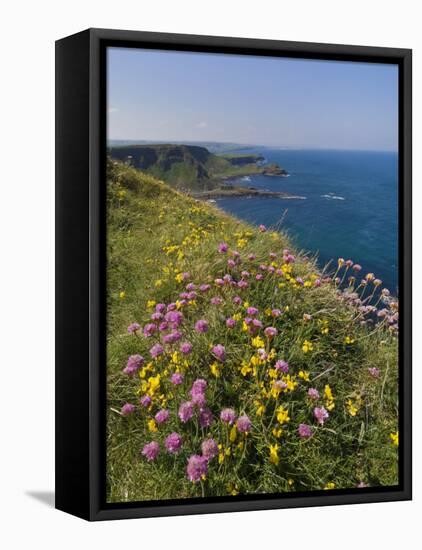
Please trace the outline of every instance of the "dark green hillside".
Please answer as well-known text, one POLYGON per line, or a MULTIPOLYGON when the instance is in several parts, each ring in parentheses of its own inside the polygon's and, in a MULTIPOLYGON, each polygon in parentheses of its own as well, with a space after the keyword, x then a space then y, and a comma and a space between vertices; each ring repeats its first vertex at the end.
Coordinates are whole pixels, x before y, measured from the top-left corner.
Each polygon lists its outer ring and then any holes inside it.
MULTIPOLYGON (((268 168, 260 165, 263 157, 259 155, 247 154, 213 155, 204 147, 188 145, 168 144, 152 144, 148 145, 127 145, 109 148, 111 157, 116 160, 121 161, 158 178, 182 190, 207 190, 214 189, 220 186, 222 181, 228 178, 233 177, 260 173, 269 175, 268 168)), ((271 175, 282 175, 287 172, 275 165, 271 170, 271 175)))

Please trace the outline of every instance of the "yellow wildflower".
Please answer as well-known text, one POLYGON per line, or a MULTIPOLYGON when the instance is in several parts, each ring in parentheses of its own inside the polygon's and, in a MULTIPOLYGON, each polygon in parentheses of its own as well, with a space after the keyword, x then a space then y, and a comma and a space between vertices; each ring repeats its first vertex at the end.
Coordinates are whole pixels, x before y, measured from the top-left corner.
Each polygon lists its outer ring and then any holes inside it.
POLYGON ((357 413, 359 409, 356 407, 351 399, 348 399, 346 403, 346 406, 349 413, 352 417, 356 416, 357 413))
POLYGON ((329 482, 325 485, 324 490, 330 490, 335 488, 335 483, 331 482, 329 482))
POLYGON ((151 419, 147 422, 149 431, 153 432, 157 432, 158 430, 155 419, 151 419))
POLYGON ((160 387, 160 378, 162 377, 158 373, 155 377, 151 377, 148 379, 148 383, 149 387, 148 394, 151 396, 155 393, 159 391, 160 387))
POLYGON ((353 344, 355 341, 352 337, 348 336, 346 336, 344 340, 344 343, 348 345, 351 344, 353 344))
POLYGON ((269 459, 272 464, 278 465, 279 461, 278 451, 279 447, 278 443, 274 445, 270 445, 269 449, 270 453, 270 455, 269 459))
POLYGON ((274 437, 279 438, 281 437, 282 433, 282 429, 280 428, 273 428, 272 433, 274 437))
POLYGON ((120 299, 124 299, 126 295, 125 291, 120 291, 119 296, 120 299))
POLYGON ((265 411, 265 405, 263 405, 259 400, 255 400, 254 403, 257 408, 256 411, 257 416, 263 416, 263 415, 265 411))
POLYGON ((288 414, 288 410, 286 409, 281 405, 280 405, 277 410, 277 420, 281 425, 284 423, 288 423, 290 420, 290 418, 288 414))
POLYGON ((245 361, 243 361, 242 364, 240 371, 243 376, 247 376, 248 374, 252 372, 252 367, 245 361))
POLYGON ((258 348, 263 348, 265 347, 265 343, 263 339, 259 336, 257 336, 251 340, 251 343, 253 347, 258 348))
POLYGON ((156 306, 156 301, 154 300, 148 300, 147 303, 147 309, 151 309, 156 306))
POLYGON ((233 426, 230 431, 229 438, 230 442, 235 442, 237 435, 237 430, 236 425, 233 425, 233 426))
POLYGON ((234 496, 238 494, 239 492, 236 484, 229 482, 227 485, 227 491, 228 491, 230 495, 234 496))
POLYGON ((307 353, 313 350, 313 345, 310 341, 306 340, 303 343, 302 347, 302 351, 305 353, 307 353))
POLYGON ((398 446, 399 444, 399 433, 397 430, 396 432, 390 433, 390 438, 393 444, 393 445, 398 446))
POLYGON ((329 412, 335 408, 334 398, 330 387, 327 383, 327 385, 325 385, 324 393, 325 403, 326 408, 329 412))
POLYGON ((216 362, 215 362, 210 365, 211 374, 212 373, 214 377, 219 378, 221 374, 221 365, 216 362))
POLYGON ((309 372, 301 370, 298 375, 298 376, 306 382, 308 382, 310 381, 309 372))

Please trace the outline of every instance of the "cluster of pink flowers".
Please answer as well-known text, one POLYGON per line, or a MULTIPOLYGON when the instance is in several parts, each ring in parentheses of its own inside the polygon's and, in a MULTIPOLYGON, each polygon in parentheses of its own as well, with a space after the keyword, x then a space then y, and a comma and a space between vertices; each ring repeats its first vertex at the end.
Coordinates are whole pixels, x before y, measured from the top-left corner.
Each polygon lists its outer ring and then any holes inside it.
POLYGON ((182 437, 177 432, 173 432, 165 438, 165 446, 169 453, 173 454, 177 454, 179 451, 182 445, 182 437))
POLYGON ((128 403, 126 403, 122 406, 121 411, 121 415, 124 416, 128 416, 134 413, 136 409, 135 405, 128 403))
POLYGON ((226 351, 224 346, 220 344, 216 344, 218 345, 213 346, 211 351, 218 361, 223 362, 225 361, 226 357, 226 351))
POLYGON ((187 468, 186 471, 189 481, 195 483, 206 477, 208 470, 208 460, 205 456, 199 455, 192 455, 188 460, 187 468))
POLYGON ((315 407, 313 411, 313 414, 315 418, 320 425, 324 425, 325 421, 328 419, 329 415, 328 411, 323 407, 315 407))
POLYGON ((140 355, 131 355, 128 359, 126 367, 123 370, 124 373, 129 375, 133 375, 141 368, 144 363, 144 358, 140 355))
POLYGON ((285 374, 287 374, 289 371, 289 366, 287 362, 283 360, 277 360, 274 366, 276 367, 274 368, 285 374))
POLYGON ((195 406, 198 410, 198 417, 199 425, 203 428, 211 426, 214 420, 212 412, 206 405, 206 393, 207 381, 203 379, 196 379, 192 385, 190 392, 191 399, 188 401, 182 402, 178 411, 178 417, 182 423, 186 423, 195 415, 195 406))
POLYGON ((313 432, 312 431, 312 427, 306 424, 302 423, 300 425, 299 423, 298 432, 299 436, 304 439, 307 438, 311 437, 313 432))
POLYGON ((155 441, 152 441, 151 443, 145 444, 142 450, 142 455, 144 455, 148 461, 154 461, 157 457, 159 453, 160 449, 159 443, 155 441))

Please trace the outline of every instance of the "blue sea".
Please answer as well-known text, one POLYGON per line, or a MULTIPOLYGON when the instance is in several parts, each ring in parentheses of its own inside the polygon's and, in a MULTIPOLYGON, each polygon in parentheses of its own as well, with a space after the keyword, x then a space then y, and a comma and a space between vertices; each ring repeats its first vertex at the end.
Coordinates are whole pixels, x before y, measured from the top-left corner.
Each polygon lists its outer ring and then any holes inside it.
POLYGON ((224 210, 254 224, 275 225, 281 222, 281 229, 289 234, 296 248, 318 255, 320 267, 342 256, 362 265, 362 274, 373 272, 393 294, 398 294, 398 154, 387 152, 256 149, 255 153, 261 153, 269 163, 275 162, 288 171, 289 177, 272 177, 259 175, 240 178, 235 183, 239 185, 274 191, 281 191, 307 198, 285 200, 278 198, 255 197, 247 198, 228 197, 217 200, 218 206, 224 210))

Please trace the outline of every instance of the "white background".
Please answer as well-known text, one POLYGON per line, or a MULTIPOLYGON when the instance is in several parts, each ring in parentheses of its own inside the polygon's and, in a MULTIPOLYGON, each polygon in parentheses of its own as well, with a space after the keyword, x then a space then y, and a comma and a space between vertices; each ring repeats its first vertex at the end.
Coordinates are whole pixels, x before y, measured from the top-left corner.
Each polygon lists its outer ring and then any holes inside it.
MULTIPOLYGON (((97 548, 108 549, 133 548, 257 548, 332 548, 353 549, 417 547, 420 536, 421 505, 420 434, 422 407, 418 399, 414 410, 415 438, 415 501, 409 502, 155 519, 106 522, 91 524, 54 510, 51 505, 54 482, 54 393, 54 103, 54 40, 89 27, 96 27, 385 46, 414 48, 414 136, 415 274, 422 270, 419 242, 422 227, 420 179, 421 171, 421 74, 422 36, 416 0, 356 0, 349 2, 334 0, 286 1, 172 0, 149 2, 121 0, 19 1, 3 3, 1 20, 0 109, 1 170, 0 227, 1 280, 0 411, 0 543, 3 548, 97 548)), ((417 331, 421 327, 415 318, 415 337, 414 386, 418 395, 421 382, 417 331)), ((422 310, 419 280, 415 276, 415 312, 422 310)))

